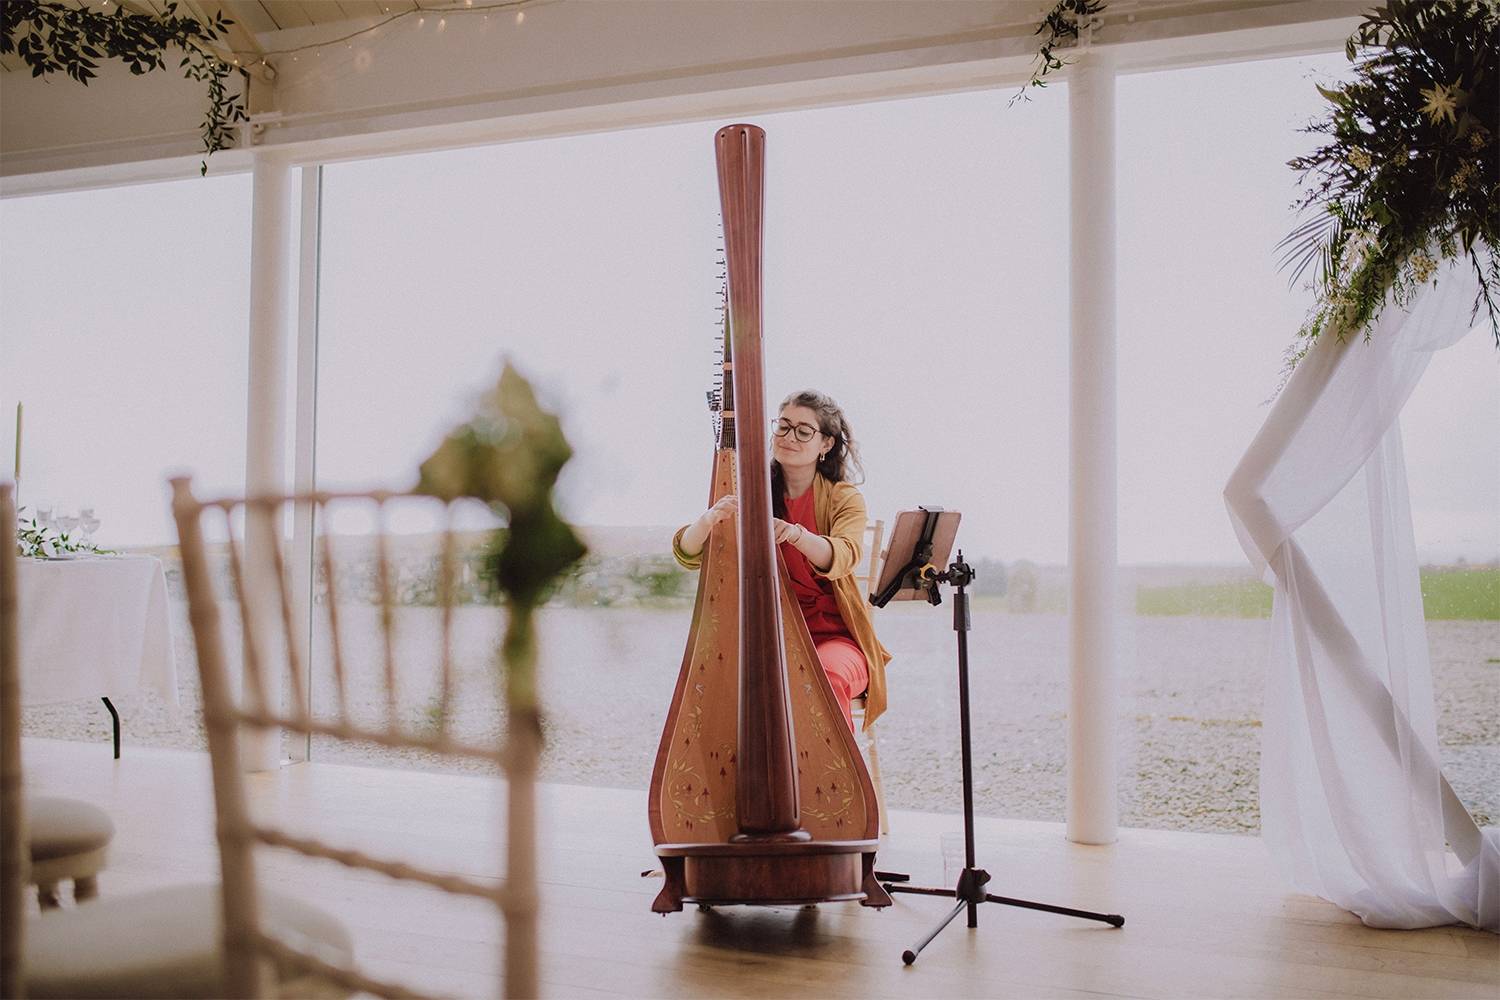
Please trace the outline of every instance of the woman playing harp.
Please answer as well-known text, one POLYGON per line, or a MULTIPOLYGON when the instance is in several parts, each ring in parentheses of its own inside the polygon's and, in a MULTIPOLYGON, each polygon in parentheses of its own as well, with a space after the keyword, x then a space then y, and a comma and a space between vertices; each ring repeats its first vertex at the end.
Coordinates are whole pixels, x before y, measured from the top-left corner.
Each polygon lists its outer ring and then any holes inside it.
MULTIPOLYGON (((822 423, 814 410, 789 420, 773 457, 759 431, 764 422, 761 263, 764 181, 764 130, 740 123, 715 132, 727 280, 722 394, 713 399, 717 426, 710 501, 716 512, 679 532, 674 547, 689 566, 699 559, 699 588, 686 648, 658 749, 648 796, 648 817, 665 881, 651 908, 658 913, 678 912, 685 905, 784 905, 850 901, 877 907, 891 903, 872 871, 878 840, 878 811, 873 786, 801 611, 801 601, 783 567, 789 554, 816 560, 825 578, 853 573, 865 515, 834 511, 833 490, 843 484, 817 483, 817 458, 848 432, 842 421, 822 423), (805 524, 774 501, 771 478, 773 459, 783 472, 777 494, 815 507, 805 524), (736 435, 739 425, 756 431, 736 435)), ((879 681, 887 655, 873 642, 845 667, 845 697, 860 685, 858 661, 879 681)), ((844 603, 830 582, 833 608, 852 640, 861 597, 850 578, 844 603)))
MULTIPOLYGON (((886 708, 885 666, 892 657, 879 641, 856 574, 862 563, 863 538, 867 517, 865 501, 853 482, 856 474, 864 480, 857 446, 842 408, 827 394, 806 389, 786 397, 772 426, 771 479, 775 538, 789 574, 791 584, 823 669, 847 722, 852 729, 851 699, 866 694, 865 728, 869 727, 886 708)), ((703 547, 715 525, 735 515, 739 504, 733 494, 722 497, 696 520, 678 530, 673 540, 674 555, 682 566, 695 570, 700 566, 703 547)))

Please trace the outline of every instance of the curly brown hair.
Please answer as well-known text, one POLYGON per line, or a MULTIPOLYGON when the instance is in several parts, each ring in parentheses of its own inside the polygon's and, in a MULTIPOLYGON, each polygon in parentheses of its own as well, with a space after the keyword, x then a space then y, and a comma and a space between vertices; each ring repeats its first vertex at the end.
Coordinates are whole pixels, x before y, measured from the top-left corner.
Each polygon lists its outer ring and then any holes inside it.
MULTIPOLYGON (((781 403, 779 409, 783 410, 790 406, 802 406, 816 413, 820 431, 833 441, 833 445, 817 464, 817 472, 832 482, 864 483, 865 473, 850 424, 841 407, 830 395, 814 390, 806 389, 789 394, 781 403)), ((783 474, 779 463, 774 458, 771 463, 772 492, 774 512, 778 517, 785 517, 785 488, 783 474)))

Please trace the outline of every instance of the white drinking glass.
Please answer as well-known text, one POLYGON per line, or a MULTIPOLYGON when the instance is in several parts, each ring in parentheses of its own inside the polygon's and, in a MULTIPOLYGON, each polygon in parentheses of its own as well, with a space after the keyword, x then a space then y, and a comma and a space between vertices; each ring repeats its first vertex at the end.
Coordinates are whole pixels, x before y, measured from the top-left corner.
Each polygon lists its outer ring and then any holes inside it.
POLYGON ((95 515, 93 507, 85 507, 80 510, 78 525, 81 535, 81 542, 86 547, 91 547, 93 534, 100 526, 101 522, 95 515))

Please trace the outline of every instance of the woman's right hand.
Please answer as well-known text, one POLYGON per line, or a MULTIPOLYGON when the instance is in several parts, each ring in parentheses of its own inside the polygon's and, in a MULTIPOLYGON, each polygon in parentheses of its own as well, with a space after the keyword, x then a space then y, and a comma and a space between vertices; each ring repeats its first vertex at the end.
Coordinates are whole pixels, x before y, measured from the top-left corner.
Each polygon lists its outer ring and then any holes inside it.
POLYGON ((706 541, 713 528, 721 522, 734 516, 738 510, 738 501, 735 495, 726 495, 709 508, 682 533, 679 544, 683 554, 689 557, 695 557, 701 552, 706 541))
POLYGON ((737 496, 730 494, 724 496, 702 514, 699 519, 706 529, 711 529, 721 522, 735 515, 738 510, 738 501, 737 496))

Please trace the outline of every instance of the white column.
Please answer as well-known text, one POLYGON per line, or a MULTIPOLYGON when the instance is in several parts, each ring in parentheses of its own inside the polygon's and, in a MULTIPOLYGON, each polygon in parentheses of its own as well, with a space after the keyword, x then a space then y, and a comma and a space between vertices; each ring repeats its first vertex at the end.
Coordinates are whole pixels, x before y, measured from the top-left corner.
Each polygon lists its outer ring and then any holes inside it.
MULTIPOLYGON (((312 493, 316 485, 315 448, 321 201, 321 165, 300 167, 300 208, 297 293, 296 376, 293 458, 293 492, 301 496, 312 493)), ((303 690, 312 692, 312 650, 310 620, 313 585, 314 508, 310 502, 297 503, 292 524, 292 541, 287 562, 292 579, 292 598, 303 690)), ((310 757, 310 738, 300 736, 288 749, 291 761, 304 761, 310 757)))
POLYGON ((1116 585, 1117 551, 1115 279, 1115 72, 1109 53, 1085 47, 1069 71, 1070 173, 1070 337, 1069 660, 1067 837, 1074 842, 1092 844, 1112 843, 1117 837, 1116 749, 1116 585))
MULTIPOLYGON (((288 413, 286 388, 290 339, 292 200, 292 168, 289 161, 272 153, 257 152, 253 167, 247 418, 246 495, 284 494, 287 490, 285 443, 288 413)), ((245 537, 247 596, 264 626, 256 630, 269 706, 275 712, 282 708, 284 640, 278 641, 276 592, 271 567, 260 557, 282 526, 269 518, 246 516, 245 537)), ((248 734, 241 747, 245 767, 250 770, 275 769, 281 762, 281 731, 269 730, 259 734, 248 734)))

